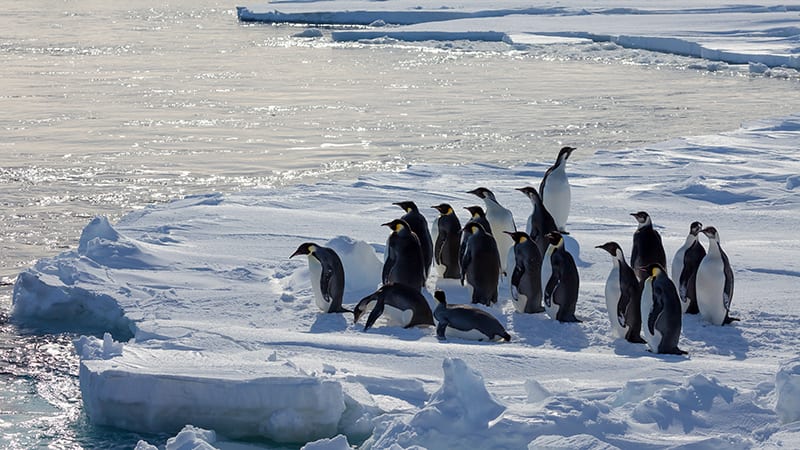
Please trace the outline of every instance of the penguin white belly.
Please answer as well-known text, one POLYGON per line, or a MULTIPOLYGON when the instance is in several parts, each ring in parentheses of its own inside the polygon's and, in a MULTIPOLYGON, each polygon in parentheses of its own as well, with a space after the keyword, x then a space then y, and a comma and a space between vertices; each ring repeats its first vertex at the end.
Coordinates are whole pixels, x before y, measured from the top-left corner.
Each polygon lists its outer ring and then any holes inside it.
POLYGON ((532 236, 533 226, 533 214, 529 215, 526 225, 526 233, 530 236, 532 236))
POLYGON ((542 261, 541 274, 541 279, 540 277, 541 284, 543 305, 545 308, 546 312, 551 318, 555 318, 555 316, 552 312, 552 305, 556 305, 551 301, 549 307, 547 301, 545 301, 546 297, 546 287, 549 280, 552 275, 552 266, 551 259, 553 246, 549 246, 542 261))
POLYGON ((605 295, 607 310, 607 312, 611 325, 612 334, 620 338, 625 338, 626 332, 626 327, 623 327, 620 323, 618 315, 618 307, 621 291, 619 271, 618 267, 614 267, 608 277, 605 287, 605 295))
POLYGON ((413 310, 409 309, 405 310, 394 307, 389 305, 385 305, 384 310, 382 316, 386 317, 387 324, 391 326, 395 326, 406 327, 411 321, 413 317, 413 310))
POLYGON ((466 330, 462 330, 448 326, 445 331, 445 335, 447 339, 453 338, 457 338, 466 340, 483 341, 491 341, 492 339, 481 331, 477 329, 466 330))
POLYGON ((725 281, 724 266, 720 258, 711 259, 707 257, 702 260, 698 269, 696 280, 696 294, 699 312, 704 319, 716 325, 722 325, 726 316, 727 312, 725 308, 723 298, 725 281))
POLYGON ((656 352, 658 351, 658 346, 661 340, 661 335, 659 331, 654 328, 654 333, 651 334, 648 326, 650 314, 652 313, 653 305, 652 297, 653 293, 652 286, 652 281, 646 281, 642 291, 641 300, 642 328, 642 336, 646 342, 651 351, 656 352))
POLYGON ((545 184, 544 190, 541 194, 543 199, 544 206, 553 218, 559 230, 564 230, 568 217, 570 208, 571 196, 570 186, 567 179, 566 172, 562 169, 557 169, 550 173, 545 184))
MULTIPOLYGON (((512 295, 512 302, 514 306, 516 311, 520 313, 524 313, 525 311, 528 300, 527 295, 517 292, 516 295, 512 295)), ((516 289, 512 285, 512 290, 516 291, 516 289)))
POLYGON ((308 255, 308 261, 309 271, 313 294, 314 294, 315 304, 324 312, 328 312, 330 308, 330 303, 326 301, 321 288, 322 265, 317 259, 310 255, 308 255))
POLYGON ((514 240, 507 234, 502 231, 507 231, 512 232, 517 230, 514 222, 512 213, 508 210, 491 202, 486 202, 487 210, 486 217, 489 222, 492 229, 492 235, 495 239, 498 249, 501 265, 501 271, 506 272, 507 276, 513 269, 515 264, 510 262, 507 257, 510 249, 514 247, 514 240))

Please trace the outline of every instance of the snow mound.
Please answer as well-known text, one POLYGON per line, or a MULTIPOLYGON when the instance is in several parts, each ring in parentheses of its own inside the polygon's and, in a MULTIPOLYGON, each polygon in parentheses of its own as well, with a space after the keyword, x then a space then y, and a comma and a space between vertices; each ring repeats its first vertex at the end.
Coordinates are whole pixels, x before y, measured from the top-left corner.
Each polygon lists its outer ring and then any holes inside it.
POLYGON ((124 237, 113 228, 106 217, 95 217, 84 229, 79 241, 78 254, 107 267, 119 269, 146 269, 163 265, 154 257, 145 252, 140 245, 124 237))
POLYGON ((367 242, 346 236, 337 236, 329 241, 324 245, 336 251, 342 261, 345 272, 345 295, 349 298, 362 297, 374 291, 381 283, 382 262, 378 259, 373 248, 367 242))
POLYGON ((548 435, 540 436, 528 445, 528 450, 618 450, 618 447, 609 444, 602 441, 591 435, 580 434, 568 437, 548 435))
POLYGON ((113 340, 110 333, 105 333, 102 340, 95 337, 82 336, 78 339, 74 341, 76 352, 82 360, 94 360, 99 359, 106 360, 123 354, 123 344, 113 340))
POLYGON ((782 364, 776 376, 776 387, 777 401, 775 410, 782 423, 787 423, 800 421, 800 357, 789 360, 782 364))
POLYGON ((345 435, 339 435, 331 439, 321 439, 307 444, 302 447, 301 450, 350 450, 352 449, 345 435))

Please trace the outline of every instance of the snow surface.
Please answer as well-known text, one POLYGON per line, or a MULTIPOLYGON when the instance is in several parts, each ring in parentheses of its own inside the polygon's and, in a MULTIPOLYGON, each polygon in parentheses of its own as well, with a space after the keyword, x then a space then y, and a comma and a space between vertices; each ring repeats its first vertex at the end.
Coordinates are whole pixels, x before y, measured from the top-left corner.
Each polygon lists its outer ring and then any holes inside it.
POLYGON ((442 0, 422 3, 412 0, 283 0, 269 3, 237 7, 238 15, 241 21, 286 22, 303 24, 364 25, 357 29, 334 30, 329 36, 335 41, 390 39, 410 41, 446 40, 499 41, 520 45, 551 42, 573 42, 577 39, 613 43, 623 47, 689 56, 735 64, 750 64, 754 71, 762 73, 778 65, 800 70, 800 5, 756 0, 715 0, 696 2, 687 0, 664 2, 641 0, 614 0, 599 2, 585 0, 533 3, 522 0, 474 0, 465 3, 442 0))
MULTIPOLYGON (((433 327, 402 329, 380 321, 366 333, 352 323, 351 314, 321 314, 314 304, 306 261, 288 258, 301 242, 312 241, 335 248, 342 255, 348 282, 344 304, 351 307, 376 286, 388 229, 379 225, 398 216, 397 201, 414 200, 431 222, 438 212, 425 206, 449 202, 457 212, 476 201, 466 190, 487 185, 520 221, 527 217, 531 202, 515 188, 538 183, 553 158, 513 167, 413 165, 402 171, 368 174, 357 179, 224 195, 199 195, 133 212, 114 224, 100 217, 87 224, 77 249, 39 262, 19 276, 15 285, 13 317, 16 322, 111 335, 81 338, 75 345, 81 358, 80 381, 85 410, 92 423, 139 431, 177 433, 173 448, 225 448, 224 439, 256 438, 331 450, 353 444, 368 448, 624 448, 800 448, 797 344, 800 340, 800 305, 797 301, 799 238, 792 232, 799 221, 800 115, 749 123, 737 130, 717 135, 685 137, 639 148, 596 151, 592 156, 570 162, 573 203, 568 228, 582 283, 576 312, 584 323, 562 324, 543 315, 516 314, 507 284, 502 285, 498 304, 488 308, 513 335, 510 343, 479 343, 457 340, 437 341, 433 327), (719 228, 738 283, 731 310, 742 321, 723 328, 686 315, 680 345, 689 356, 656 355, 612 335, 604 299, 604 284, 611 266, 607 253, 593 246, 615 239, 628 255, 636 224, 629 213, 647 209, 660 231, 669 256, 678 249, 692 220, 719 228), (214 437, 197 432, 199 428, 215 431, 214 437)), ((432 306, 434 288, 444 289, 452 303, 468 303, 467 290, 454 280, 438 280, 433 272, 424 292, 432 306)))

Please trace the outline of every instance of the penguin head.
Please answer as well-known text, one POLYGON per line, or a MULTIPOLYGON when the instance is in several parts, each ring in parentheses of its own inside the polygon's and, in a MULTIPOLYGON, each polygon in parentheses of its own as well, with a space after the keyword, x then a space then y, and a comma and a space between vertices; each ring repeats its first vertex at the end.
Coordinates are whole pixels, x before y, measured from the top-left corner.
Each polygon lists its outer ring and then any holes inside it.
POLYGON ((618 243, 613 241, 611 241, 601 245, 594 247, 599 248, 604 250, 608 252, 612 257, 621 257, 622 253, 622 249, 618 243))
POLYGON ((541 198, 538 192, 535 188, 530 186, 526 186, 526 187, 516 189, 524 194, 530 199, 536 201, 541 201, 541 198))
POLYGON ((690 226, 690 234, 694 236, 696 236, 702 231, 703 227, 702 223, 698 221, 694 221, 690 226))
POLYGON ((562 162, 567 160, 568 158, 576 148, 568 146, 565 146, 560 149, 557 159, 557 160, 562 162))
POLYGON ((443 305, 447 305, 446 296, 444 291, 442 290, 437 290, 434 292, 434 296, 435 300, 443 305))
POLYGON ((441 203, 443 204, 436 205, 431 207, 433 208, 440 212, 440 214, 445 215, 453 214, 453 211, 452 206, 446 203, 441 203))
POLYGON ((548 232, 545 236, 550 244, 557 247, 563 244, 563 237, 561 233, 556 231, 548 232))
POLYGON ((644 211, 640 211, 635 213, 631 213, 632 216, 635 217, 638 223, 640 228, 647 225, 651 225, 652 224, 651 219, 648 213, 644 211))
POLYGON ((476 218, 485 217, 485 212, 481 206, 474 205, 476 206, 471 206, 465 207, 463 208, 470 212, 472 218, 476 218))
POLYGON ((504 233, 509 235, 514 241, 514 242, 518 244, 523 243, 531 239, 530 238, 530 237, 527 233, 520 231, 511 232, 507 231, 503 231, 504 233))
POLYGON ((381 224, 382 226, 386 226, 390 228, 394 232, 399 232, 405 229, 410 230, 409 226, 407 222, 401 219, 396 219, 390 222, 381 224))
POLYGON ((644 267, 640 268, 640 270, 646 273, 648 278, 654 278, 658 276, 663 273, 666 274, 666 272, 664 268, 661 264, 657 263, 651 263, 644 267))
POLYGON ((418 211, 417 205, 412 201, 403 201, 401 202, 394 202, 393 205, 396 205, 402 208, 405 212, 409 213, 411 212, 418 211))
POLYGON ((475 234, 479 232, 487 232, 482 224, 478 222, 470 221, 462 228, 462 232, 475 234))
POLYGON ((466 193, 473 194, 483 199, 488 199, 496 202, 496 198, 492 191, 484 187, 479 187, 466 193))
POLYGON ((706 235, 709 239, 714 240, 719 240, 719 236, 718 232, 716 228, 712 226, 709 226, 702 229, 701 232, 706 235))
POLYGON ((353 310, 354 320, 354 324, 358 322, 359 318, 366 312, 369 306, 373 301, 377 301, 381 295, 387 285, 383 285, 376 291, 372 293, 361 299, 353 310))
POLYGON ((300 245, 294 253, 289 257, 291 258, 298 255, 310 255, 314 253, 317 249, 317 245, 313 243, 308 242, 300 245))

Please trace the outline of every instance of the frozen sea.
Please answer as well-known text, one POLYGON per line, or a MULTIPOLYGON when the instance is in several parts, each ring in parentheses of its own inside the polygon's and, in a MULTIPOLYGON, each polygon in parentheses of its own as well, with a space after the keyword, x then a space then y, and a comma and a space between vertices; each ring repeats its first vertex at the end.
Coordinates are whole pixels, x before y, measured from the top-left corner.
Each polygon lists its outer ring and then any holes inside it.
POLYGON ((398 171, 421 164, 437 167, 479 163, 501 168, 549 160, 561 145, 578 146, 577 162, 598 151, 631 148, 684 136, 708 135, 734 130, 746 121, 797 113, 798 78, 792 71, 773 77, 749 67, 624 47, 610 42, 563 41, 516 44, 464 40, 407 42, 394 40, 334 41, 330 37, 337 27, 322 27, 322 38, 297 37, 303 26, 240 23, 233 4, 211 1, 124 5, 100 1, 42 2, 5 2, 0 20, 0 130, 0 270, 2 318, 0 342, 0 443, 3 448, 125 448, 141 438, 163 443, 164 436, 141 435, 91 426, 83 413, 78 384, 78 359, 72 348, 72 335, 41 329, 21 329, 8 322, 12 286, 17 274, 38 260, 76 247, 82 230, 95 215, 118 219, 128 212, 193 194, 226 193, 355 179, 374 172, 398 171))

